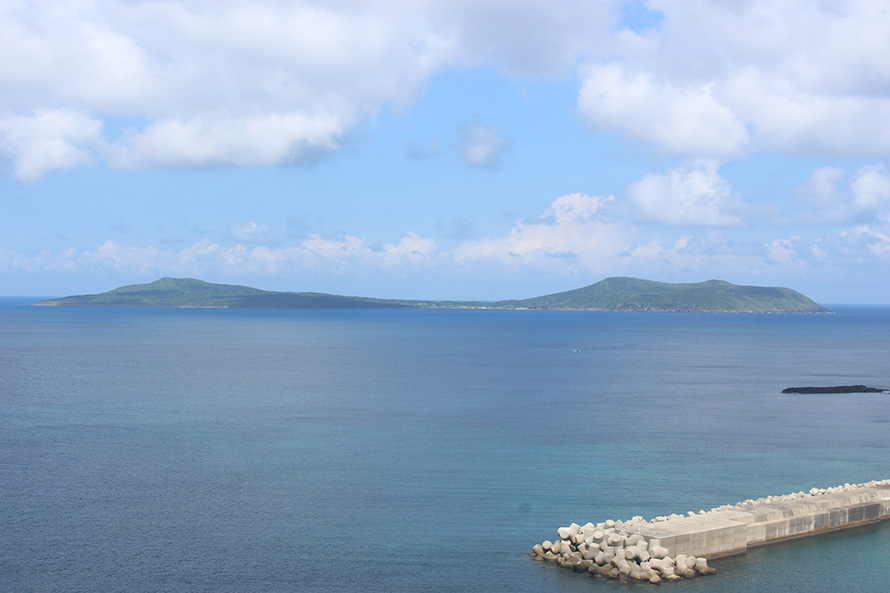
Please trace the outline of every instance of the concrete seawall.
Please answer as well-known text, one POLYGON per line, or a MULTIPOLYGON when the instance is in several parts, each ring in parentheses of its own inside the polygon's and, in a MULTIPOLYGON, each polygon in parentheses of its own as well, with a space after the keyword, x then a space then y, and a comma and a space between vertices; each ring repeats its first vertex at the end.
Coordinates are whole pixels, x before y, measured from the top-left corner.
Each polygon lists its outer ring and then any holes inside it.
POLYGON ((635 517, 629 521, 609 521, 595 525, 590 523, 582 527, 576 524, 558 530, 559 540, 536 545, 531 555, 536 559, 556 562, 565 567, 603 577, 647 580, 653 583, 714 572, 707 564, 707 560, 746 552, 748 548, 843 529, 856 527, 890 519, 890 479, 855 485, 847 485, 742 502, 695 513, 657 517, 651 520, 635 517))

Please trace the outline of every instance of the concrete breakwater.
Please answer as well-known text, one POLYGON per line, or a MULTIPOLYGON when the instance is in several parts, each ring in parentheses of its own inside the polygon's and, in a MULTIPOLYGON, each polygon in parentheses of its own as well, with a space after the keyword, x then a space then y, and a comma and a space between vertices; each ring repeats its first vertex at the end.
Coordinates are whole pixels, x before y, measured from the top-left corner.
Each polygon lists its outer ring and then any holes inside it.
POLYGON ((536 560, 557 562, 560 566, 599 577, 632 579, 657 584, 714 573, 707 560, 746 552, 751 547, 879 522, 890 518, 890 480, 884 480, 768 497, 681 515, 660 516, 650 520, 637 516, 625 522, 611 520, 596 524, 588 523, 582 526, 575 523, 557 530, 558 539, 535 545, 530 555, 536 560))

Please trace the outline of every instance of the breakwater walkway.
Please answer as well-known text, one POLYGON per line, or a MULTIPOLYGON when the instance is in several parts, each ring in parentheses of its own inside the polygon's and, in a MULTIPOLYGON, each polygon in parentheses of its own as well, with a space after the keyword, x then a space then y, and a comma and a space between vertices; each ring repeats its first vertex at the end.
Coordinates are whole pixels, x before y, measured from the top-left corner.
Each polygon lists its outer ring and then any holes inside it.
POLYGON ((537 560, 556 562, 561 566, 600 577, 634 579, 655 584, 714 573, 707 560, 744 553, 751 547, 879 522, 890 518, 890 480, 884 480, 768 497, 686 514, 657 517, 651 520, 635 517, 628 521, 610 521, 582 526, 575 524, 557 529, 558 539, 537 544, 530 555, 537 560))

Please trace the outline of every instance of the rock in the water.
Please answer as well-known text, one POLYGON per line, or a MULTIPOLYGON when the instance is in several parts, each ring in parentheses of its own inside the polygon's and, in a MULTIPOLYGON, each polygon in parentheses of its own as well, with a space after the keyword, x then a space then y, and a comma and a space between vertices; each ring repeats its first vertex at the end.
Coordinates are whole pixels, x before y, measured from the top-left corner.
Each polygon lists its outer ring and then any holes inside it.
POLYGON ((843 386, 807 387, 790 387, 782 390, 782 393, 809 394, 836 394, 859 393, 879 393, 887 390, 870 387, 863 385, 845 385, 843 386))

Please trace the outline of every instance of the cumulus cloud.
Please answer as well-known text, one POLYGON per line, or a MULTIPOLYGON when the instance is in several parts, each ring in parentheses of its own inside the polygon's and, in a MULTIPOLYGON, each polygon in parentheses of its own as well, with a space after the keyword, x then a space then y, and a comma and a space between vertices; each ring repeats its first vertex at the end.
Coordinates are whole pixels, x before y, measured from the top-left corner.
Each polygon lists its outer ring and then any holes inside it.
MULTIPOLYGON (((297 163, 338 148, 349 130, 387 106, 408 104, 433 75, 451 67, 496 67, 520 75, 546 75, 569 72, 592 45, 607 45, 606 35, 617 19, 615 0, 572 0, 555 5, 544 0, 525 1, 521 10, 502 0, 430 0, 419 2, 305 0, 283 3, 275 0, 202 2, 141 2, 86 0, 57 4, 16 0, 0 5, 0 55, 16 56, 0 68, 0 127, 3 131, 3 154, 19 178, 36 178, 48 171, 99 160, 124 168, 275 165, 297 163), (21 123, 55 109, 80 114, 79 131, 60 124, 34 129, 21 123), (103 123, 116 118, 136 123, 120 134, 107 125, 102 138, 106 151, 95 151, 103 123)), ((503 150, 496 137, 493 145, 479 138, 468 155, 471 162, 489 167, 503 150)))
POLYGON ((256 223, 254 220, 246 223, 233 226, 231 230, 231 235, 233 239, 240 242, 256 244, 274 242, 274 238, 268 225, 256 223))
POLYGON ((12 165, 13 174, 21 180, 36 180, 52 170, 72 168, 94 162, 102 151, 103 141, 101 135, 103 123, 82 112, 71 109, 46 109, 26 115, 0 115, 0 152, 12 165))
POLYGON ((383 249, 385 266, 392 269, 396 268, 401 269, 407 267, 424 264, 430 260, 437 250, 436 240, 430 239, 425 239, 412 232, 408 232, 397 244, 386 244, 383 249))
POLYGON ((765 268, 764 254, 754 246, 741 246, 732 244, 726 237, 719 233, 707 233, 701 236, 683 236, 675 240, 668 235, 637 243, 632 250, 625 273, 631 275, 674 282, 684 277, 687 281, 698 281, 713 278, 740 280, 746 277, 763 272, 765 268))
POLYGON ((69 249, 68 256, 69 268, 76 263, 85 268, 109 268, 119 271, 132 271, 142 273, 150 272, 168 266, 172 265, 171 255, 152 246, 145 247, 123 246, 117 242, 108 240, 93 251, 86 250, 80 253, 69 249))
POLYGON ((625 226, 604 216, 603 209, 612 199, 578 193, 560 197, 552 203, 541 217, 517 221, 507 236, 464 242, 453 251, 454 261, 464 265, 476 262, 490 262, 510 267, 523 266, 546 268, 557 266, 569 266, 574 269, 590 271, 604 271, 612 269, 617 265, 630 240, 625 226))
POLYGON ((700 235, 692 236, 685 235, 674 241, 668 235, 640 244, 634 248, 628 267, 632 274, 671 281, 684 277, 693 282, 711 278, 725 279, 738 283, 788 285, 791 278, 797 278, 796 283, 801 283, 814 274, 824 274, 828 270, 842 269, 853 253, 860 258, 873 257, 866 246, 845 247, 834 241, 824 241, 819 238, 807 238, 800 235, 774 238, 764 243, 753 239, 744 239, 728 232, 709 230, 700 235), (840 254, 845 248, 848 253, 847 257, 840 254), (665 270, 669 270, 668 276, 664 276, 665 270))
POLYGON ((485 168, 490 168, 498 166, 504 154, 510 149, 512 144, 510 140, 506 138, 498 127, 490 124, 486 124, 479 120, 475 120, 464 124, 458 128, 459 143, 457 147, 457 154, 470 165, 485 168))
POLYGON ((859 169, 850 184, 853 196, 853 206, 860 211, 881 212, 890 207, 890 176, 882 163, 877 165, 867 165, 859 169))
POLYGON ((840 167, 825 166, 818 169, 809 178, 801 192, 805 200, 811 204, 820 208, 830 208, 840 201, 839 185, 843 182, 847 175, 846 171, 840 167))
POLYGON ((743 220, 733 212, 739 208, 738 200, 734 197, 729 183, 719 175, 717 160, 699 159, 687 163, 664 174, 651 172, 629 186, 627 192, 643 219, 667 225, 688 225, 722 227, 740 226, 743 220))
MULTIPOLYGON (((653 236, 627 221, 609 215, 615 199, 578 193, 558 197, 538 216, 518 220, 505 234, 465 241, 444 252, 434 239, 408 231, 397 240, 380 245, 354 235, 326 236, 314 232, 300 242, 284 246, 261 244, 257 241, 270 233, 266 226, 252 221, 232 228, 232 237, 240 242, 230 247, 205 239, 177 250, 152 246, 129 246, 110 240, 91 250, 68 249, 57 253, 47 251, 31 256, 9 252, 0 254, 0 270, 26 272, 61 270, 72 272, 91 272, 110 270, 148 275, 237 276, 260 274, 268 276, 301 275, 320 273, 328 277, 353 277, 367 274, 391 277, 404 277, 431 270, 440 276, 495 273, 506 276, 547 275, 596 277, 613 273, 659 277, 666 268, 695 277, 741 277, 800 260, 805 253, 836 255, 838 244, 803 242, 798 236, 742 246, 726 238, 722 231, 705 230, 703 235, 662 233, 653 236)), ((845 247, 860 257, 872 257, 884 252, 883 231, 865 227, 849 234, 845 247)))
POLYGON ((620 0, 564 0, 557 2, 546 0, 525 0, 520 7, 512 0, 427 0, 423 2, 410 2, 405 4, 424 7, 420 10, 429 21, 437 24, 437 30, 446 31, 461 64, 488 67, 495 65, 512 74, 539 76, 562 75, 572 70, 580 58, 605 50, 611 45, 609 37, 620 20, 620 0))
POLYGON ((787 239, 776 239, 767 245, 769 259, 781 263, 787 263, 796 257, 796 252, 793 244, 801 239, 798 235, 787 239))
POLYGON ((843 237, 853 243, 857 243, 866 247, 870 253, 879 258, 890 258, 890 231, 886 232, 873 228, 869 225, 859 225, 849 233, 847 232, 843 233, 843 237))
MULTIPOLYGON (((86 0, 56 4, 15 0, 0 5, 0 55, 16 56, 0 68, 0 128, 3 156, 18 178, 35 179, 51 170, 99 162, 127 168, 273 165, 299 163, 338 148, 357 124, 388 106, 410 104, 434 75, 450 68, 484 67, 524 76, 561 76, 578 68, 578 112, 596 128, 613 130, 673 154, 727 157, 763 150, 848 157, 881 158, 890 151, 890 13, 881 2, 806 3, 795 0, 751 0, 747 2, 652 0, 646 6, 662 17, 640 31, 622 29, 620 0, 528 0, 520 9, 505 0, 427 0, 420 2, 325 0, 234 2, 141 2, 86 0), (133 121, 131 128, 117 132, 116 121, 133 121), (58 121, 44 121, 52 111, 58 121)), ((488 167, 504 152, 503 135, 496 131, 487 138, 468 138, 464 152, 470 162, 488 167)))
POLYGON ((210 241, 208 238, 195 243, 190 246, 183 249, 179 252, 179 258, 184 266, 191 266, 200 261, 205 260, 211 257, 221 249, 219 245, 210 241))
MULTIPOLYGON (((0 258, 0 270, 29 272, 52 270, 79 271, 111 270, 152 275, 200 275, 219 272, 234 275, 294 271, 321 270, 335 274, 371 269, 378 271, 397 272, 437 266, 437 245, 434 239, 423 238, 409 231, 399 241, 374 248, 364 239, 348 235, 337 238, 325 238, 318 234, 312 234, 299 244, 286 247, 273 247, 240 243, 229 247, 205 239, 178 250, 123 245, 110 239, 92 250, 67 249, 56 253, 45 250, 31 257, 5 250, 0 258)), ((241 230, 249 236, 267 231, 262 226, 253 224, 242 225, 241 230)))
POLYGON ((518 221, 506 236, 466 241, 449 251, 441 251, 435 240, 408 231, 396 241, 378 245, 353 235, 326 237, 314 232, 300 243, 279 247, 257 244, 256 238, 267 236, 268 227, 254 222, 234 227, 231 234, 241 242, 231 247, 204 239, 178 250, 123 245, 111 239, 93 250, 69 249, 59 253, 43 252, 35 256, 7 253, 0 260, 0 268, 10 272, 56 269, 85 272, 103 269, 152 275, 208 275, 283 274, 322 272, 327 275, 379 274, 400 275, 427 270, 451 271, 471 269, 476 265, 514 270, 567 271, 571 273, 602 273, 617 269, 633 240, 629 227, 606 216, 604 211, 613 198, 572 194, 558 198, 538 217, 518 221))
MULTIPOLYGON (((451 250, 442 250, 434 239, 407 232, 396 240, 380 244, 355 235, 325 236, 316 233, 287 246, 264 245, 243 241, 231 246, 204 239, 179 248, 124 244, 110 239, 93 249, 43 250, 32 255, 0 248, 0 272, 13 278, 16 274, 35 277, 45 272, 87 276, 108 274, 148 279, 163 276, 187 276, 238 279, 252 276, 280 282, 317 277, 329 282, 338 277, 353 287, 358 278, 395 279, 413 287, 419 277, 491 279, 492 275, 540 285, 541 278, 574 277, 593 280, 608 275, 630 275, 670 281, 724 278, 737 282, 787 284, 795 277, 799 283, 816 274, 839 275, 890 259, 890 225, 862 224, 826 237, 801 234, 763 239, 741 236, 730 230, 708 228, 680 234, 670 227, 642 228, 610 215, 614 199, 582 194, 570 194, 554 200, 539 216, 519 220, 506 233, 463 242, 451 250)), ((246 238, 265 231, 262 225, 246 224, 242 230, 246 238)))
POLYGON ((636 33, 627 29, 616 36, 609 60, 593 59, 581 72, 580 112, 595 126, 614 129, 673 153, 712 156, 739 155, 754 150, 776 150, 797 154, 860 157, 886 154, 890 148, 890 67, 884 56, 890 55, 890 13, 882 2, 839 1, 828 3, 810 3, 793 0, 753 0, 731 4, 721 0, 651 0, 649 7, 663 14, 659 27, 636 33))
POLYGON ((851 174, 841 167, 823 167, 816 170, 798 192, 803 202, 813 208, 815 218, 822 221, 833 222, 842 222, 872 220, 890 222, 890 175, 883 163, 863 165, 856 172, 851 174))
POLYGON ((301 114, 274 114, 234 116, 223 112, 214 112, 183 119, 164 119, 156 121, 140 131, 130 131, 118 139, 109 158, 111 164, 123 168, 138 168, 148 166, 194 167, 216 165, 232 165, 241 166, 298 163, 314 155, 334 150, 343 131, 343 122, 334 117, 311 117, 301 114))
POLYGON ((630 73, 621 64, 611 63, 587 67, 582 73, 583 82, 578 99, 580 113, 599 127, 625 132, 638 139, 653 142, 675 153, 684 154, 730 155, 740 153, 748 144, 749 136, 744 124, 734 112, 715 97, 716 90, 710 81, 673 82, 656 80, 647 72, 630 73))
POLYGON ((107 162, 120 167, 288 164, 337 148, 345 131, 386 105, 409 102, 433 73, 456 60, 449 33, 431 30, 422 15, 413 15, 411 10, 383 10, 372 4, 304 2, 284 4, 270 1, 249 3, 153 2, 152 3, 82 1, 55 6, 24 1, 5 3, 0 11, 0 53, 17 56, 0 71, 4 92, 0 104, 0 129, 19 140, 5 152, 19 178, 36 177, 49 169, 85 163, 95 144, 101 122, 108 118, 127 118, 145 123, 104 137, 107 162), (36 129, 22 124, 60 105, 79 116, 77 131, 58 123, 36 129), (64 154, 51 150, 53 144, 65 146, 64 154))

